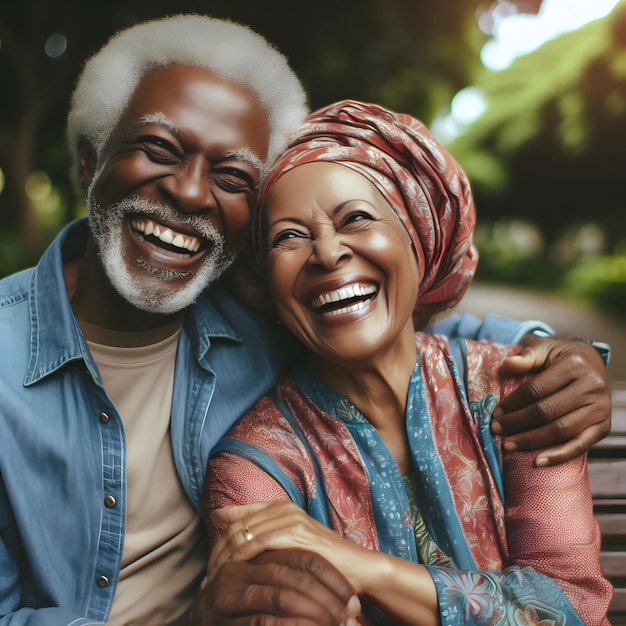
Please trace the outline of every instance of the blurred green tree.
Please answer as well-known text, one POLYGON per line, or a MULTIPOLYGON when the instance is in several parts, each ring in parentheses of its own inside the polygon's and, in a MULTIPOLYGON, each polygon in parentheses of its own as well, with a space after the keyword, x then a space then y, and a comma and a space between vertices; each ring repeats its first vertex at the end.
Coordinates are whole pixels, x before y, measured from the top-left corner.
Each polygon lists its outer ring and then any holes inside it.
POLYGON ((509 68, 495 72, 483 71, 476 75, 474 86, 482 92, 487 106, 484 113, 461 132, 448 146, 464 167, 472 181, 481 218, 493 220, 522 216, 540 225, 549 245, 557 241, 565 229, 593 222, 601 224, 605 233, 607 250, 615 252, 626 245, 626 178, 623 173, 626 156, 626 2, 622 2, 606 17, 552 40, 537 50, 516 60, 509 68))
MULTIPOLYGON (((286 54, 308 91, 312 108, 345 97, 375 100, 415 114, 429 122, 459 88, 471 83, 480 66, 478 53, 486 37, 476 26, 476 12, 487 8, 483 0, 444 0, 417 2, 410 0, 319 0, 308 10, 292 0, 211 0, 180 0, 175 6, 174 12, 195 12, 230 18, 251 25, 286 54)), ((0 12, 0 173, 5 188, 0 192, 0 276, 35 261, 53 234, 80 210, 67 178, 68 161, 64 143, 65 117, 72 85, 84 59, 94 52, 114 31, 141 20, 163 16, 173 12, 173 3, 163 0, 111 0, 106 3, 91 3, 80 0, 26 0, 3 3, 0 12), (44 176, 35 177, 35 190, 27 194, 31 174, 41 170, 50 179, 56 203, 42 219, 41 200, 44 176)), ((511 0, 523 10, 536 12, 542 0, 511 0)))

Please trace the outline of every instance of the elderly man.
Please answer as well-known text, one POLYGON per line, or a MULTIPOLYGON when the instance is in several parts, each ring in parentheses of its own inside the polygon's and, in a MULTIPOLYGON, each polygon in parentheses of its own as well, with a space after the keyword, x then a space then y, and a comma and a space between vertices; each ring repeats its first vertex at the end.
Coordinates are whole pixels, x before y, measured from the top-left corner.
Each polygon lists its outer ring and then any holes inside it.
MULTIPOLYGON (((241 304, 219 279, 241 251, 264 167, 280 152, 288 134, 307 113, 304 91, 282 55, 249 29, 226 21, 197 16, 176 16, 136 26, 118 34, 85 66, 77 84, 68 118, 68 138, 78 186, 86 192, 89 217, 66 226, 36 267, 0 281, 0 339, 5 351, 0 383, 0 624, 244 624, 268 614, 292 624, 336 624, 350 618, 353 602, 349 585, 329 564, 305 552, 268 553, 252 563, 226 565, 210 587, 198 592, 209 549, 197 513, 209 450, 233 421, 274 384, 278 372, 295 350, 281 330, 241 304)), ((609 429, 609 395, 600 358, 586 344, 534 339, 527 358, 551 365, 536 378, 527 400, 508 399, 510 415, 520 426, 500 422, 507 433, 538 427, 516 439, 523 446, 534 436, 536 448, 559 444, 559 429, 569 438, 553 458, 557 461, 596 441, 609 429), (550 428, 541 416, 560 413, 570 428, 550 428), (561 390, 577 380, 584 397, 572 399, 561 390)), ((542 325, 465 318, 451 322, 454 330, 510 342, 542 325)))

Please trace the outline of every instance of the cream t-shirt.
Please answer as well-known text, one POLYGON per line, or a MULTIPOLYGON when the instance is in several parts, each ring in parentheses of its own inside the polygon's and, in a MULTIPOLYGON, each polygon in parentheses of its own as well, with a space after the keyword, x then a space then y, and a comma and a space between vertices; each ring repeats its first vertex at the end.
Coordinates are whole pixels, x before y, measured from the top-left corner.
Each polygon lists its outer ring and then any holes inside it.
POLYGON ((122 417, 126 440, 127 500, 126 525, 121 572, 108 625, 115 626, 165 624, 174 620, 189 606, 206 568, 208 547, 201 522, 184 490, 175 467, 170 438, 170 419, 176 351, 181 326, 178 322, 168 327, 142 333, 123 333, 101 329, 81 323, 90 349, 98 366, 108 393, 122 417))

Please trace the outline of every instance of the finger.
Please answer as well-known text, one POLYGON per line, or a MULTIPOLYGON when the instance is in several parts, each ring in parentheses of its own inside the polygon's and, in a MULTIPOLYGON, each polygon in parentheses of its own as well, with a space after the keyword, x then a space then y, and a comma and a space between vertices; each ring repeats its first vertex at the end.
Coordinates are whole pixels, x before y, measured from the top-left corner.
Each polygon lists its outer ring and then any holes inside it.
MULTIPOLYGON (((312 552, 296 549, 286 549, 278 551, 268 551, 255 558, 252 562, 257 565, 279 564, 296 571, 304 571, 320 585, 330 592, 332 596, 337 597, 342 605, 351 607, 350 615, 355 616, 360 612, 360 604, 355 595, 353 588, 345 576, 329 562, 322 557, 312 552)), ((306 586, 309 582, 308 577, 299 582, 306 586)))
POLYGON ((231 560, 232 556, 248 538, 250 531, 248 527, 244 526, 242 522, 238 522, 230 525, 226 530, 214 543, 209 558, 207 566, 207 577, 210 581, 214 577, 219 569, 227 562, 231 560))
POLYGON ((526 347, 521 350, 519 354, 508 357, 503 361, 503 367, 505 371, 514 374, 521 374, 528 373, 539 370, 544 367, 548 358, 550 353, 546 346, 539 345, 535 347, 526 347))
POLYGON ((540 451, 535 460, 536 467, 546 467, 560 464, 575 458, 588 450, 593 445, 606 436, 603 430, 602 424, 595 426, 591 426, 586 429, 576 437, 568 441, 557 446, 551 447, 540 451))
POLYGON ((605 415, 601 412, 594 415, 587 408, 575 410, 548 423, 543 426, 517 433, 506 438, 504 443, 505 449, 534 450, 542 450, 541 458, 549 457, 553 460, 560 458, 566 460, 575 456, 574 451, 580 454, 596 443, 605 436, 610 428, 610 420, 605 419, 605 415))
POLYGON ((581 406, 579 398, 573 398, 570 385, 546 398, 528 405, 521 409, 507 413, 495 418, 495 422, 492 426, 492 432, 496 432, 519 442, 525 442, 532 446, 529 449, 536 449, 561 443, 575 436, 585 428, 602 421, 605 412, 592 403, 581 406))
POLYGON ((528 379, 510 394, 500 400, 494 412, 494 422, 492 431, 497 434, 511 435, 526 430, 543 426, 564 414, 563 407, 575 408, 580 405, 580 395, 567 388, 572 380, 556 379, 547 372, 541 372, 528 379))
MULTIPOLYGON (((610 393, 608 393, 608 384, 603 374, 582 365, 576 357, 563 356, 553 364, 551 368, 531 376, 515 390, 499 402, 494 415, 495 419, 500 420, 503 414, 529 409, 529 414, 525 419, 552 420, 575 409, 594 404, 599 409, 605 410, 610 402, 610 393)), ((542 421, 531 421, 530 425, 541 425, 542 421)))
POLYGON ((354 609, 353 591, 346 580, 326 562, 315 555, 299 551, 281 551, 262 555, 251 563, 233 562, 226 564, 212 584, 212 599, 222 615, 245 615, 262 614, 264 620, 254 623, 283 624, 282 618, 294 619, 289 624, 336 624, 353 615, 354 609), (267 621, 267 616, 273 616, 277 621, 267 621), (351 605, 351 613, 346 609, 351 605))
MULTIPOLYGON (((552 431, 557 436, 572 438, 587 428, 603 422, 601 429, 606 435, 610 429, 611 419, 611 395, 607 392, 604 380, 600 377, 595 377, 590 373, 582 380, 575 375, 565 386, 558 388, 559 383, 549 376, 547 371, 533 377, 500 402, 494 413, 492 432, 509 436, 527 430, 529 439, 535 438, 535 429, 554 422, 560 422, 552 431)), ((541 442, 547 445, 562 443, 566 439, 556 439, 548 442, 541 442)))
POLYGON ((207 567, 207 575, 210 579, 222 565, 233 558, 241 560, 249 560, 269 547, 256 541, 244 551, 242 548, 265 529, 284 525, 286 516, 294 513, 305 515, 298 507, 289 501, 284 502, 260 502, 247 505, 227 507, 214 511, 224 519, 228 519, 232 522, 214 543, 207 567))
POLYGON ((316 550, 316 539, 319 535, 333 532, 316 523, 300 508, 290 503, 278 503, 274 506, 259 508, 255 514, 245 517, 245 523, 240 521, 231 525, 225 534, 223 544, 215 547, 211 555, 208 576, 211 577, 222 564, 230 560, 250 560, 268 550, 277 550, 287 548, 296 548, 316 550))
POLYGON ((298 590, 284 586, 275 587, 270 584, 247 583, 245 588, 242 587, 219 593, 219 619, 210 620, 204 623, 235 626, 252 624, 266 626, 280 626, 284 625, 315 626, 319 625, 336 626, 347 618, 345 609, 341 605, 333 606, 333 600, 314 599, 310 594, 314 592, 310 589, 303 593, 298 590))

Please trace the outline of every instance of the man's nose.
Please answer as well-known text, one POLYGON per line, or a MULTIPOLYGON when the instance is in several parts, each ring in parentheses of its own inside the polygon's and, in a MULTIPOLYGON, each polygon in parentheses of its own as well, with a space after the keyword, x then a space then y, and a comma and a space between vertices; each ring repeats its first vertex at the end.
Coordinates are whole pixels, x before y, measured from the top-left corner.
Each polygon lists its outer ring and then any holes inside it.
POLYGON ((161 191, 169 202, 178 210, 184 213, 203 213, 212 211, 216 205, 216 200, 214 196, 210 171, 210 166, 205 159, 198 158, 186 162, 180 166, 168 176, 161 179, 160 184, 161 191))

